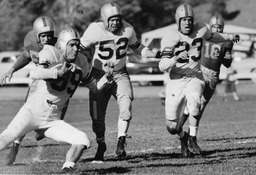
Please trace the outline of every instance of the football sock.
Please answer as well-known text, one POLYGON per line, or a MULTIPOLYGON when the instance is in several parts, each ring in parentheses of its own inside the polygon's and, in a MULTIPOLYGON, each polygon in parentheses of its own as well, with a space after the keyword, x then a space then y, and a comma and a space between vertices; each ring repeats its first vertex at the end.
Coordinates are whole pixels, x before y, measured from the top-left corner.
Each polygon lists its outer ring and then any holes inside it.
POLYGON ((75 164, 74 162, 65 162, 63 165, 62 169, 66 167, 69 168, 74 168, 75 164))
POLYGON ((183 130, 181 132, 177 134, 179 137, 180 138, 182 138, 184 135, 185 134, 183 130))
POLYGON ((189 127, 189 135, 192 136, 196 136, 197 135, 197 131, 198 127, 190 126, 189 127))

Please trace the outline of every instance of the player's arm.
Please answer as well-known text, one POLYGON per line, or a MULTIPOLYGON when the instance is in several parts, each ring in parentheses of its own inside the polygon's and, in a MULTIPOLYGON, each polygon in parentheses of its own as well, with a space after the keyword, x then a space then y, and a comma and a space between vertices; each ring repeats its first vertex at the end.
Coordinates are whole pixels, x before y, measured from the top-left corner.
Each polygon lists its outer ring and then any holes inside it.
POLYGON ((84 49, 90 50, 93 48, 90 48, 94 46, 99 43, 96 42, 98 42, 98 38, 100 38, 102 36, 98 34, 102 32, 98 32, 98 27, 97 23, 93 22, 95 23, 91 23, 88 27, 84 32, 81 38, 80 39, 81 46, 82 50, 86 50, 84 49))
POLYGON ((241 37, 237 34, 228 34, 213 32, 212 34, 211 32, 209 36, 205 38, 208 42, 209 41, 217 43, 220 42, 231 41, 235 43, 239 42, 240 38, 241 37))
POLYGON ((229 68, 231 66, 232 60, 232 53, 233 43, 230 41, 229 41, 225 43, 224 46, 224 56, 221 60, 221 62, 225 67, 229 68))
POLYGON ((6 80, 10 81, 13 75, 13 73, 17 71, 27 65, 31 60, 31 58, 29 56, 28 51, 23 51, 22 55, 18 58, 10 69, 2 76, 0 82, 1 80, 1 85, 6 84, 6 80))
POLYGON ((180 50, 178 54, 174 53, 174 50, 177 45, 179 42, 179 36, 175 32, 173 33, 172 31, 171 35, 167 35, 164 37, 163 38, 161 42, 161 47, 162 55, 161 59, 159 63, 159 69, 164 72, 165 71, 169 70, 167 69, 172 69, 181 58, 184 59, 188 59, 187 51, 185 47, 180 50))
POLYGON ((30 75, 32 79, 38 79, 36 80, 42 79, 47 80, 56 79, 60 77, 64 77, 67 73, 69 73, 72 67, 68 64, 65 62, 63 64, 59 64, 55 66, 51 67, 52 63, 56 60, 60 60, 58 59, 62 56, 61 55, 57 50, 55 47, 46 45, 43 49, 43 50, 39 52, 39 62, 38 66, 31 70, 30 75))
POLYGON ((98 92, 103 89, 106 85, 111 83, 112 81, 106 76, 105 75, 100 79, 98 81, 92 77, 91 72, 88 76, 83 79, 82 80, 82 81, 88 89, 89 89, 95 93, 98 92))
POLYGON ((88 88, 92 91, 94 92, 98 92, 102 90, 102 89, 113 81, 113 75, 112 77, 114 67, 114 63, 109 61, 109 62, 107 61, 103 66, 103 68, 102 68, 105 72, 105 74, 101 79, 97 80, 92 77, 92 72, 90 72, 87 76, 82 79, 82 81, 85 85, 88 88))
POLYGON ((135 31, 133 29, 132 34, 130 41, 131 41, 129 47, 137 54, 142 56, 142 58, 159 58, 161 57, 161 53, 160 51, 154 52, 150 49, 142 44, 141 43, 137 38, 136 35, 135 31))
POLYGON ((128 46, 137 54, 140 55, 144 58, 159 58, 161 57, 161 53, 160 51, 154 52, 147 47, 142 44, 138 41, 132 45, 128 46))

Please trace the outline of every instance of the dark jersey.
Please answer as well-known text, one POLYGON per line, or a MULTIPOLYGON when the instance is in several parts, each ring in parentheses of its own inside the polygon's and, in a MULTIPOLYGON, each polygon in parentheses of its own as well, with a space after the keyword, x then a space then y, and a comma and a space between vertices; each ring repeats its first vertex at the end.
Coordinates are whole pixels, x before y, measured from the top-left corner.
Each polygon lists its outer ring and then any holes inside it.
MULTIPOLYGON (((23 53, 23 56, 27 58, 28 59, 32 60, 35 64, 38 64, 39 59, 38 54, 42 49, 44 47, 38 43, 37 40, 36 36, 34 35, 33 31, 31 31, 25 36, 24 41, 24 47, 25 49, 23 53)), ((55 44, 57 40, 57 38, 54 38, 53 44, 55 44)))
POLYGON ((232 54, 231 54, 233 46, 233 42, 231 41, 229 41, 221 43, 215 43, 207 41, 205 41, 204 44, 203 49, 203 53, 201 63, 203 66, 214 71, 219 72, 221 64, 222 64, 226 67, 230 67, 230 66, 232 62, 232 54))

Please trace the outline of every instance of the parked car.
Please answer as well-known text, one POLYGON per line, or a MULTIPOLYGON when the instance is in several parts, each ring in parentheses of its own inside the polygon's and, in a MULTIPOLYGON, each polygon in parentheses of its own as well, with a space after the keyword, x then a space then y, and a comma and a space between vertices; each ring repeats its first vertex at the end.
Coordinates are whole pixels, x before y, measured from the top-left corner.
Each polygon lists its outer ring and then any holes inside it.
POLYGON ((158 66, 159 60, 155 59, 141 59, 141 56, 133 52, 129 51, 127 54, 127 60, 126 67, 129 74, 132 82, 136 82, 140 84, 138 85, 145 85, 149 84, 156 85, 163 85, 164 77, 163 72, 161 72, 158 66))
MULTIPOLYGON (((12 66, 17 59, 21 56, 22 52, 18 51, 3 51, 5 52, 0 52, 0 76, 2 77, 12 66)), ((29 85, 31 82, 32 81, 30 77, 29 76, 30 71, 34 65, 32 62, 26 66, 13 74, 13 76, 10 82, 8 81, 7 80, 7 84, 22 84, 29 85)))

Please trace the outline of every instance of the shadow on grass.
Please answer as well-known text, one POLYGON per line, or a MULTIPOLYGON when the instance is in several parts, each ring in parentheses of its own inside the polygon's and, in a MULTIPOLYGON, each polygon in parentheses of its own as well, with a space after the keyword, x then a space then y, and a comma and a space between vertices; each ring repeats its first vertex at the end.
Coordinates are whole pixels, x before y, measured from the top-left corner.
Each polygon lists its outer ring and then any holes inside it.
MULTIPOLYGON (((163 169, 173 167, 182 168, 180 167, 187 168, 197 166, 201 166, 210 165, 210 166, 222 164, 231 161, 239 159, 251 158, 256 156, 256 148, 248 148, 245 146, 239 147, 223 149, 224 148, 205 151, 203 156, 196 155, 191 158, 181 158, 179 153, 164 153, 166 152, 161 153, 157 152, 149 153, 144 153, 133 155, 128 155, 124 160, 120 160, 113 156, 109 156, 105 158, 105 163, 91 167, 86 170, 82 170, 82 174, 112 174, 110 173, 117 174, 123 174, 137 172, 142 172, 146 169, 163 168, 163 169)), ((92 159, 84 159, 80 162, 87 163, 93 160, 92 159)))

